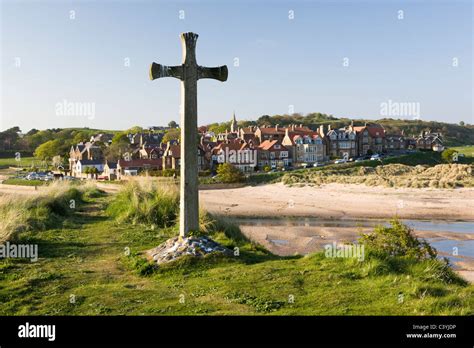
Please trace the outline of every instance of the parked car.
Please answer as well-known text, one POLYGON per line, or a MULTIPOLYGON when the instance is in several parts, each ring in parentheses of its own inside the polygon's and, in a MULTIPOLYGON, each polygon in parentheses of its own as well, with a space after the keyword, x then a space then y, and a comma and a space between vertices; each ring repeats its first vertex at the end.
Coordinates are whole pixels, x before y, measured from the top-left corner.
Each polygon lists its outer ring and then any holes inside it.
POLYGON ((348 161, 345 159, 338 159, 333 163, 338 164, 346 163, 348 161))
POLYGON ((378 154, 375 154, 371 156, 370 160, 378 160, 382 159, 382 156, 378 154))
POLYGON ((29 173, 26 177, 26 180, 37 180, 39 179, 39 175, 35 172, 31 172, 33 173, 29 173))
POLYGON ((367 159, 363 157, 358 157, 360 158, 356 158, 354 162, 362 162, 367 160, 367 159))
POLYGON ((72 181, 80 180, 78 178, 70 176, 63 176, 63 180, 72 181))
POLYGON ((325 164, 320 162, 315 162, 313 165, 313 167, 321 167, 325 166, 325 164))

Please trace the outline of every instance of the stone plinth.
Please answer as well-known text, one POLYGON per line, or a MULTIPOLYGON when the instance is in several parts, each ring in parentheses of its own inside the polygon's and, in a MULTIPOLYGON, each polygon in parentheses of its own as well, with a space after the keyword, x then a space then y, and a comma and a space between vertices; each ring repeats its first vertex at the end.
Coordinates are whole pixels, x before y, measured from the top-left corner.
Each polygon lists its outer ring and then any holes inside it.
POLYGON ((188 255, 198 257, 203 257, 208 254, 215 253, 220 253, 226 256, 233 256, 232 251, 224 247, 207 237, 197 237, 191 236, 186 238, 175 237, 168 240, 156 247, 145 252, 147 258, 158 265, 174 261, 184 256, 188 255))

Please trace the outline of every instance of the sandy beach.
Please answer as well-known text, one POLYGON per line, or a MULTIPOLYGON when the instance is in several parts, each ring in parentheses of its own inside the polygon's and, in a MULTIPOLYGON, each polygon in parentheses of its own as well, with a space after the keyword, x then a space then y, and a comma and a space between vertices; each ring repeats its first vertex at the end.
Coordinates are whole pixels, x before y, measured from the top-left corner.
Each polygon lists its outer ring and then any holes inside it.
POLYGON ((329 184, 318 187, 290 187, 280 183, 275 184, 229 189, 200 191, 200 201, 202 206, 209 211, 218 214, 234 216, 270 217, 281 216, 306 216, 333 219, 356 218, 389 218, 396 215, 405 219, 438 219, 461 220, 474 220, 474 188, 444 189, 389 188, 378 186, 371 186, 348 184, 329 184))

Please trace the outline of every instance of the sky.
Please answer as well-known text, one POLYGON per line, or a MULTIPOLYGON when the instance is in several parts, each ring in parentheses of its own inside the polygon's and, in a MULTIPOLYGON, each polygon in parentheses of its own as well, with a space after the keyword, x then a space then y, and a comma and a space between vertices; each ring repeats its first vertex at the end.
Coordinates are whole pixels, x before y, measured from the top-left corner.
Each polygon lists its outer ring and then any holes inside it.
POLYGON ((0 131, 18 125, 25 132, 32 128, 84 127, 106 129, 124 129, 134 126, 166 125, 171 119, 179 123, 180 101, 180 82, 172 77, 149 81, 148 73, 151 62, 169 65, 180 65, 182 55, 179 33, 191 31, 198 34, 196 59, 201 66, 229 66, 228 81, 202 80, 198 81, 198 124, 229 121, 234 111, 238 120, 253 120, 263 115, 320 112, 340 117, 377 119, 385 117, 473 123, 473 4, 472 0, 426 1, 114 1, 26 1, 0 0, 0 96, 0 131))

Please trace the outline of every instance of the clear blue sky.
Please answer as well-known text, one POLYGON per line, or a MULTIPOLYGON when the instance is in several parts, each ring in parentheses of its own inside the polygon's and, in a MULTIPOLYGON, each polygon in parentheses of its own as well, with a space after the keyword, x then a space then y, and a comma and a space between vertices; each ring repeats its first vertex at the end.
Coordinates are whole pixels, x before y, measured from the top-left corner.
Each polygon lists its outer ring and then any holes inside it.
POLYGON ((197 55, 198 63, 207 66, 229 65, 229 77, 226 83, 203 79, 198 84, 199 124, 228 121, 234 109, 238 119, 254 119, 264 114, 284 114, 292 104, 295 112, 325 112, 339 117, 380 118, 380 104, 387 101, 420 103, 421 119, 456 123, 462 120, 473 124, 473 1, 183 1, 21 1, 1 0, 1 85, 2 89, 0 130, 17 125, 24 131, 34 128, 85 126, 90 128, 123 129, 135 125, 165 125, 171 120, 179 121, 180 86, 178 80, 169 78, 149 81, 148 71, 151 61, 174 66, 181 62, 180 32, 191 31, 198 32, 197 55), (56 104, 65 101, 95 103, 95 117, 56 115, 56 104), (349 58, 349 67, 342 66, 344 57, 349 58), (460 66, 452 67, 453 58, 457 58, 460 66), (399 9, 403 11, 404 19, 397 19, 399 9), (126 58, 130 58, 130 67, 123 66, 126 58), (180 10, 184 10, 185 19, 179 19, 180 10), (70 10, 75 11, 75 19, 70 19, 70 10), (294 11, 294 19, 289 19, 289 10, 294 11), (240 65, 234 66, 236 56, 240 65))

